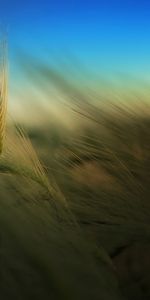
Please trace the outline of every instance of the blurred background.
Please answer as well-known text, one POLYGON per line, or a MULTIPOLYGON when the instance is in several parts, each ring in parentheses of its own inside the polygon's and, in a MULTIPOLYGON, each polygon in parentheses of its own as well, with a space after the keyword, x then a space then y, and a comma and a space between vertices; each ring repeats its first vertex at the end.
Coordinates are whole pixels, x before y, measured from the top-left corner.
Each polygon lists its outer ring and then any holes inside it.
POLYGON ((50 86, 48 81, 46 86, 38 83, 35 73, 31 75, 31 71, 27 67, 32 65, 32 62, 36 61, 37 73, 42 76, 37 65, 38 64, 60 69, 66 77, 67 76, 82 86, 94 88, 97 91, 111 93, 115 94, 115 86, 122 91, 126 91, 127 87, 133 90, 143 84, 149 94, 150 47, 150 38, 149 34, 150 22, 150 5, 149 1, 121 0, 123 1, 115 0, 83 1, 75 0, 37 1, 1 0, 0 9, 0 23, 1 35, 7 32, 9 55, 9 113, 22 122, 27 122, 38 124, 48 119, 50 111, 54 118, 62 119, 65 124, 70 124, 72 118, 58 99, 62 98, 62 93, 57 89, 50 86))

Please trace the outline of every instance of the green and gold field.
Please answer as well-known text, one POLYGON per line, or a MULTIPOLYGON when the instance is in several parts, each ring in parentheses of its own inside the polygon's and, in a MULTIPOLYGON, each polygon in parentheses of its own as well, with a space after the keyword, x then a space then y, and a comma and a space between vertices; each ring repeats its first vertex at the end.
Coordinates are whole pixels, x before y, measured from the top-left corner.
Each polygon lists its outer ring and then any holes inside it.
MULTIPOLYGON (((43 103, 57 94, 57 102, 53 103, 53 111, 59 111, 57 116, 52 115, 50 103, 45 110, 38 106, 35 98, 30 107, 35 110, 33 122, 23 122, 12 114, 9 108, 8 82, 7 65, 4 46, 4 54, 1 66, 0 103, 0 148, 1 152, 0 161, 0 299, 5 300, 49 299, 56 300, 119 300, 123 299, 140 300, 150 299, 150 125, 150 105, 148 88, 143 87, 120 89, 100 82, 98 87, 89 86, 84 80, 79 82, 73 77, 72 73, 67 73, 27 58, 22 66, 34 89, 40 91, 38 95, 43 103), (35 123, 36 113, 37 117, 45 112, 45 120, 35 123)), ((28 121, 29 110, 24 110, 23 114, 28 121)))

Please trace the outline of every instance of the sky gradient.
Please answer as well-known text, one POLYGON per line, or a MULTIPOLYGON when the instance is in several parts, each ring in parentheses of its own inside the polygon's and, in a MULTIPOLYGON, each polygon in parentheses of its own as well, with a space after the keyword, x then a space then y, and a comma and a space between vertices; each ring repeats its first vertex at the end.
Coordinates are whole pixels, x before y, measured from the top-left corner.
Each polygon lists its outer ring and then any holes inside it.
POLYGON ((1 27, 7 28, 9 43, 9 51, 10 67, 11 71, 15 72, 17 51, 23 50, 35 57, 45 60, 52 60, 51 53, 62 56, 71 53, 81 60, 84 64, 102 74, 119 73, 117 72, 128 73, 140 77, 149 77, 150 65, 150 1, 115 0, 83 1, 76 0, 72 1, 62 0, 37 1, 1 0, 0 7, 0 21, 1 27))

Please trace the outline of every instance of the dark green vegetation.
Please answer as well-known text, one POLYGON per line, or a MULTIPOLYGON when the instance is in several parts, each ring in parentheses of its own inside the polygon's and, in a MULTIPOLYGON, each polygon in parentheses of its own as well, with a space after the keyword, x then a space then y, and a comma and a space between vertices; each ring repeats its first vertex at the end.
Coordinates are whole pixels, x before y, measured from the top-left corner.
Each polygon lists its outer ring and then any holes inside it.
POLYGON ((59 125, 47 126, 40 129, 26 128, 26 133, 17 125, 8 130, 3 152, 0 161, 1 178, 0 191, 0 279, 0 296, 2 300, 14 299, 18 300, 31 299, 75 300, 86 299, 93 300, 150 299, 150 174, 150 139, 149 134, 150 128, 149 105, 144 102, 140 102, 140 110, 137 104, 109 100, 106 105, 101 97, 88 90, 75 85, 53 70, 43 66, 30 66, 30 75, 39 84, 49 91, 49 85, 53 83, 61 92, 67 108, 73 111, 82 125, 73 131, 59 125))

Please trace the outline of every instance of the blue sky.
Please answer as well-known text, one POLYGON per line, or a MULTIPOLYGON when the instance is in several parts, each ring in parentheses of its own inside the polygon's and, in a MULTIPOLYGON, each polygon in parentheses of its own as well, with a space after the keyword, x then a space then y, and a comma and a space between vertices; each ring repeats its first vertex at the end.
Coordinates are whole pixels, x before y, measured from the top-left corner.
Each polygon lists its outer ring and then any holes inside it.
POLYGON ((0 7, 0 25, 8 29, 9 46, 10 68, 17 73, 16 63, 17 51, 23 50, 34 56, 44 60, 51 60, 51 53, 62 56, 71 53, 74 55, 89 68, 106 75, 112 73, 128 73, 140 77, 149 77, 150 67, 150 1, 114 0, 85 1, 81 0, 58 0, 40 1, 28 0, 24 1, 14 0, 1 0, 0 7))

